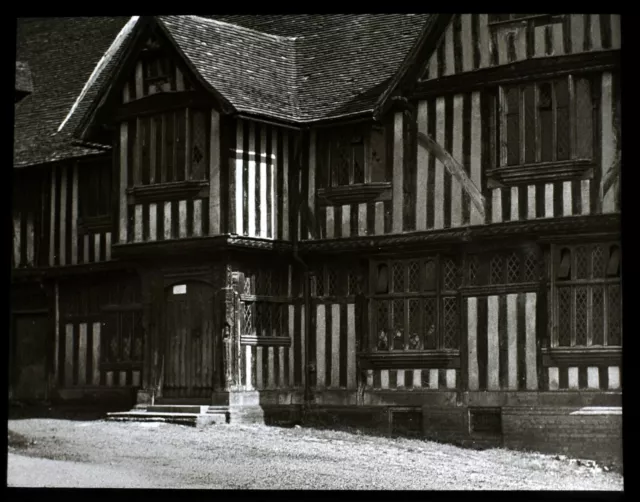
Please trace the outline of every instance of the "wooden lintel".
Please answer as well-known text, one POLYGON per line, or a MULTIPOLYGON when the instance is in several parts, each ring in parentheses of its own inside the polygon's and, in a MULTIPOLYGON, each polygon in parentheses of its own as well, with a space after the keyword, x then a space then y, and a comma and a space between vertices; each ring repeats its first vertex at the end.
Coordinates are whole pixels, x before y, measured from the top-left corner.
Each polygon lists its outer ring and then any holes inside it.
POLYGON ((480 214, 481 218, 485 219, 485 201, 483 195, 479 189, 466 173, 464 168, 450 153, 427 134, 423 132, 418 132, 418 141, 445 166, 449 173, 457 179, 476 207, 480 214))

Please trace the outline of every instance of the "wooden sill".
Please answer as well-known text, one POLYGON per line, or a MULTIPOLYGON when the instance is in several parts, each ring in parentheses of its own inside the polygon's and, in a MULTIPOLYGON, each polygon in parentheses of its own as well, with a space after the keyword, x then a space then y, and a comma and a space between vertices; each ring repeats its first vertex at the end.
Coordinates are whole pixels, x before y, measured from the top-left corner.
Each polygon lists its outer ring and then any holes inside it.
POLYGON ((146 202, 154 202, 181 199, 188 199, 198 197, 203 197, 208 195, 209 181, 196 181, 189 180, 184 181, 135 186, 127 189, 127 193, 130 204, 146 202))
POLYGON ((487 170, 488 182, 488 188, 499 188, 506 185, 530 184, 559 181, 567 181, 577 179, 589 179, 593 178, 593 169, 595 166, 593 161, 589 159, 581 159, 579 160, 572 160, 508 166, 493 168, 487 170))
POLYGON ((488 22, 488 26, 493 27, 498 27, 521 24, 525 24, 532 20, 536 21, 536 26, 543 24, 548 24, 553 23, 560 22, 564 19, 565 15, 539 14, 526 17, 515 19, 504 20, 500 21, 488 22))
POLYGON ((460 352, 456 350, 443 350, 441 351, 399 351, 359 353, 360 364, 363 369, 415 369, 426 368, 430 369, 439 368, 460 368, 460 352))
POLYGON ((97 233, 105 231, 110 231, 113 226, 112 215, 105 215, 107 216, 102 216, 80 219, 78 221, 78 233, 81 235, 89 233, 97 233))
POLYGON ((622 347, 564 347, 560 348, 542 348, 543 366, 592 364, 597 365, 620 365, 622 361, 622 347))
POLYGON ((355 184, 318 189, 316 193, 318 197, 318 202, 320 206, 333 206, 356 203, 362 203, 376 201, 391 200, 392 182, 372 182, 368 183, 355 184))
POLYGON ((287 346, 287 347, 291 345, 291 337, 279 337, 252 336, 242 335, 240 338, 241 345, 266 346, 287 346))

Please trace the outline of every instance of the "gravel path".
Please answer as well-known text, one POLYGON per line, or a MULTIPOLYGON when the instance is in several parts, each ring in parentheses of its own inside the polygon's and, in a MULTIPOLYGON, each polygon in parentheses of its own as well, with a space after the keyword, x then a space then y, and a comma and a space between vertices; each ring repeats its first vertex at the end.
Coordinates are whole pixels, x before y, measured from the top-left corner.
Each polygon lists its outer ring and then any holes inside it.
POLYGON ((54 419, 9 420, 10 436, 8 486, 121 487, 151 488, 300 489, 462 490, 479 489, 504 490, 623 490, 623 480, 620 474, 578 465, 567 460, 554 460, 552 456, 497 450, 475 451, 424 441, 373 437, 343 432, 301 428, 289 429, 272 427, 228 425, 198 429, 177 425, 58 420, 54 419))

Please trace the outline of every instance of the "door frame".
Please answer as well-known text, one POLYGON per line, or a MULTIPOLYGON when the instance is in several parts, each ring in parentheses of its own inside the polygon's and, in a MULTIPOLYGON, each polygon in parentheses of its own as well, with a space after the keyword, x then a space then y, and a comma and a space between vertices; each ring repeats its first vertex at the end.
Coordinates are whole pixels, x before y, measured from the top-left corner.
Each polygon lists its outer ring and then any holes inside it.
MULTIPOLYGON (((172 399, 164 397, 164 385, 166 376, 166 362, 168 355, 167 347, 168 343, 167 324, 167 300, 170 289, 177 285, 197 283, 206 285, 211 289, 212 293, 213 323, 213 338, 212 349, 214 353, 212 360, 215 355, 215 346, 219 329, 219 316, 216 307, 216 303, 218 292, 213 281, 208 278, 204 273, 196 274, 187 272, 183 274, 173 274, 168 277, 165 275, 163 283, 162 308, 162 314, 160 334, 158 370, 160 375, 157 398, 172 399)), ((216 375, 212 368, 212 392, 216 392, 216 375)))
POLYGON ((17 319, 23 317, 41 317, 46 321, 47 327, 45 335, 44 362, 45 377, 44 388, 45 389, 44 400, 48 400, 51 395, 53 354, 51 349, 55 350, 54 345, 54 327, 52 330, 52 325, 50 317, 51 313, 48 308, 41 308, 39 309, 16 309, 11 311, 10 326, 10 342, 9 391, 10 399, 15 399, 14 392, 19 377, 17 355, 18 344, 17 319))

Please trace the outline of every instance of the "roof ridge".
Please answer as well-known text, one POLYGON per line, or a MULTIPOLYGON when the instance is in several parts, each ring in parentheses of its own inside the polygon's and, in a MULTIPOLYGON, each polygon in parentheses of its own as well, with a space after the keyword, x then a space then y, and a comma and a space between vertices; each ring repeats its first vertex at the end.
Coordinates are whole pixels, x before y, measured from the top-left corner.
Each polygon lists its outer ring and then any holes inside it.
MULTIPOLYGON (((237 24, 206 17, 195 15, 185 15, 179 17, 189 17, 194 18, 200 21, 209 22, 215 24, 219 24, 229 26, 248 32, 256 33, 279 40, 287 40, 294 41, 298 39, 303 38, 302 36, 291 36, 277 35, 258 30, 237 24)), ((157 16, 160 17, 165 17, 163 16, 157 16)))

